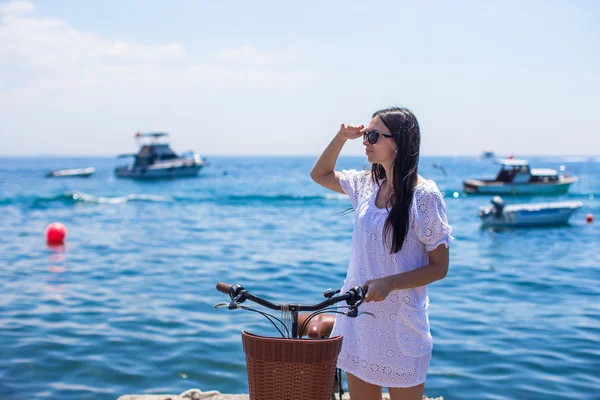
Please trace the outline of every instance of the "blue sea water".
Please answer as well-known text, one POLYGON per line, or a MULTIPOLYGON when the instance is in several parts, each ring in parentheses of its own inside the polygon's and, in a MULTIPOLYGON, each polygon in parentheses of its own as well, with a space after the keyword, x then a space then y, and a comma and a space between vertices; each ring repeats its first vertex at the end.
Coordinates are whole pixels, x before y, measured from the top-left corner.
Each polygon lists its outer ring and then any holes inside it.
MULTIPOLYGON (((315 185, 307 175, 316 157, 247 158, 215 156, 197 178, 154 182, 115 179, 112 171, 117 162, 111 158, 29 158, 0 158, 0 399, 114 399, 126 393, 178 393, 191 388, 236 393, 248 392, 240 329, 266 334, 275 334, 269 323, 257 314, 212 308, 227 298, 214 289, 216 281, 242 284, 251 291, 279 302, 318 302, 324 289, 342 285, 350 251, 353 214, 343 213, 350 205, 346 198, 315 185), (89 178, 45 179, 44 174, 53 168, 96 166, 97 173, 89 178), (64 248, 47 247, 43 230, 53 221, 64 222, 69 232, 64 248)), ((521 197, 518 201, 579 200, 585 205, 564 227, 481 230, 476 210, 491 198, 462 194, 462 179, 495 175, 494 164, 465 157, 422 157, 420 168, 422 176, 435 180, 445 196, 449 218, 456 239, 451 248, 450 272, 445 280, 430 285, 430 321, 435 346, 425 394, 452 399, 535 399, 600 398, 600 220, 588 225, 584 218, 589 212, 600 218, 600 164, 595 159, 551 157, 529 159, 534 167, 566 168, 567 173, 581 177, 568 195, 550 198, 521 197), (434 162, 443 166, 448 175, 433 166, 434 162)), ((361 168, 367 164, 365 157, 340 158, 338 168, 361 168)))

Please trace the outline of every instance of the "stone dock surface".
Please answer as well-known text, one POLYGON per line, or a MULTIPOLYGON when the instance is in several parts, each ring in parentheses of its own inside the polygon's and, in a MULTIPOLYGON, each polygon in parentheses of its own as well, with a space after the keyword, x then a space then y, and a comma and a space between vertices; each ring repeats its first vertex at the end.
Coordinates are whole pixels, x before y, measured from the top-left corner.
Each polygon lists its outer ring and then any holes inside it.
MULTIPOLYGON (((130 394, 121 396, 116 400, 249 400, 248 394, 225 394, 215 391, 210 391, 204 392, 194 389, 193 389, 180 394, 130 394)), ((443 397, 432 398, 424 396, 422 400, 443 400, 443 397)), ((343 397, 344 400, 351 400, 347 392, 343 397)), ((389 400, 389 395, 384 394, 383 399, 385 400, 389 400)), ((309 400, 307 399, 297 399, 300 400, 309 400)))

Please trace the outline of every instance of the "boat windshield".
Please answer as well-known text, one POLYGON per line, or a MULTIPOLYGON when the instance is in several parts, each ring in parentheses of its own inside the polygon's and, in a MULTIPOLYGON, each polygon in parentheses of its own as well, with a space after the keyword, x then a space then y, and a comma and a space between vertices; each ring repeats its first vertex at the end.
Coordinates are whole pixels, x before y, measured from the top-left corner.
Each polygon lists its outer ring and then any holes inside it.
POLYGON ((495 181, 501 182, 508 183, 515 181, 523 182, 524 181, 528 181, 530 177, 530 171, 528 165, 513 165, 503 165, 495 181))

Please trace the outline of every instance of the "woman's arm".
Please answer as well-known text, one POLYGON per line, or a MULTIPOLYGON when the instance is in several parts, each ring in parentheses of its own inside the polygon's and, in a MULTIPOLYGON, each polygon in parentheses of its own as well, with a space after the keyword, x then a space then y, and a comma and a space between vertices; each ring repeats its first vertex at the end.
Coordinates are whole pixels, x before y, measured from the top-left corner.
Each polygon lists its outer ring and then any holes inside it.
POLYGON ((348 139, 356 139, 362 135, 363 125, 348 125, 342 124, 339 131, 318 159, 310 173, 311 178, 317 183, 329 189, 340 193, 344 193, 340 185, 339 180, 340 173, 334 170, 336 162, 343 146, 348 139))
POLYGON ((365 302, 374 301, 381 301, 385 299, 391 291, 396 290, 423 286, 444 278, 448 272, 449 260, 449 248, 442 244, 435 249, 428 252, 429 264, 415 270, 365 282, 363 287, 368 288, 368 292, 365 298, 365 302))

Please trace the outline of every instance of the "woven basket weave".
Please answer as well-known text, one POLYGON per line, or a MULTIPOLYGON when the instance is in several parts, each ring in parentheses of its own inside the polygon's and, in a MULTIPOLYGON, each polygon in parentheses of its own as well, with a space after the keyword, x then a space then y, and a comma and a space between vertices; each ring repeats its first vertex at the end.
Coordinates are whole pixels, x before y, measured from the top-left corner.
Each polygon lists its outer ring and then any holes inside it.
POLYGON ((323 339, 293 339, 264 337, 242 331, 242 338, 243 346, 246 357, 250 400, 331 400, 332 396, 337 359, 342 345, 342 336, 323 339))

